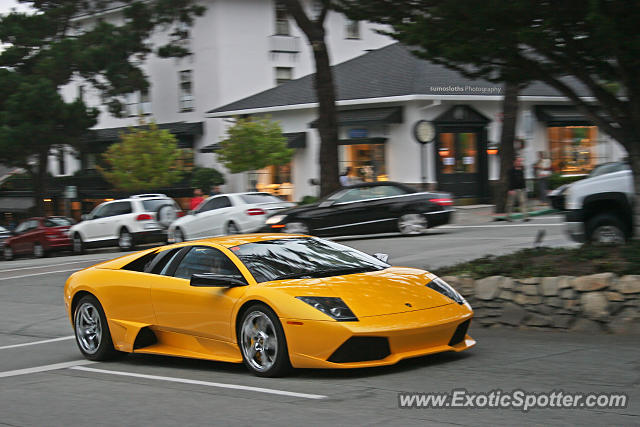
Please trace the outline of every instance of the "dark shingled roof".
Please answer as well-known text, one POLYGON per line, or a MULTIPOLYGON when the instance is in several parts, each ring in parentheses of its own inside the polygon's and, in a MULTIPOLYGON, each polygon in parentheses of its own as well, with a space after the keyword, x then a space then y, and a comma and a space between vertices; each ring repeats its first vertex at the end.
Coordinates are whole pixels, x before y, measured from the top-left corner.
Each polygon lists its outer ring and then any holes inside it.
MULTIPOLYGON (((448 68, 414 56, 406 46, 396 43, 367 53, 332 67, 336 86, 336 97, 338 101, 357 99, 414 95, 500 95, 501 85, 480 79, 470 79, 448 68)), ((207 113, 220 113, 231 111, 312 103, 317 102, 313 84, 313 74, 311 74, 209 111, 207 113)), ((534 82, 521 91, 520 96, 544 96, 561 97, 562 95, 547 85, 539 82, 534 82)), ((573 79, 566 78, 567 83, 577 88, 580 96, 590 96, 590 93, 573 79)))
MULTIPOLYGON (((90 129, 83 139, 88 142, 112 142, 118 140, 121 134, 129 132, 129 127, 119 127, 115 128, 90 129)), ((190 123, 184 122, 173 122, 171 123, 163 123, 157 125, 159 129, 165 129, 177 136, 188 135, 202 135, 203 131, 203 122, 194 122, 190 123)), ((133 126, 134 129, 140 129, 148 127, 146 124, 142 126, 133 126)))

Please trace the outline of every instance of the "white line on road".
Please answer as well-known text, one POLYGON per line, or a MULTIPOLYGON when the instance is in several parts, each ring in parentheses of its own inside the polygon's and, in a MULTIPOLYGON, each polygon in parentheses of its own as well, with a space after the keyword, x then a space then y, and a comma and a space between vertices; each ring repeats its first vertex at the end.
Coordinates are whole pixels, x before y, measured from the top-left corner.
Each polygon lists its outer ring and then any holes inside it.
POLYGON ((0 270, 0 273, 30 269, 35 269, 53 267, 64 265, 76 264, 94 261, 107 261, 113 258, 92 258, 81 261, 67 262, 65 263, 49 264, 38 266, 23 267, 10 269, 4 269, 0 270))
POLYGON ((8 277, 0 278, 0 281, 6 280, 17 279, 27 277, 43 275, 67 272, 74 272, 79 270, 77 269, 69 269, 67 270, 61 270, 53 271, 38 273, 29 274, 17 276, 8 277))
POLYGON ((509 224, 508 222, 502 225, 469 225, 453 226, 455 225, 449 226, 439 226, 433 230, 444 229, 455 229, 478 228, 494 228, 517 227, 536 227, 538 228, 550 226, 565 226, 564 222, 563 224, 550 223, 543 223, 521 224, 509 224))
POLYGON ((80 366, 74 366, 70 369, 106 374, 115 375, 158 380, 172 382, 206 386, 211 387, 251 391, 263 393, 311 399, 324 399, 328 396, 314 394, 300 393, 281 390, 232 384, 202 381, 171 377, 133 373, 120 371, 115 371, 84 367, 80 366))
POLYGON ((38 341, 4 346, 0 347, 0 350, 28 346, 42 344, 59 341, 68 340, 75 338, 74 334, 69 336, 62 337, 50 339, 38 341))
POLYGON ((70 368, 82 365, 86 365, 95 363, 97 362, 86 360, 78 360, 74 361, 60 363, 29 368, 2 372, 0 372, 0 378, 10 377, 14 376, 23 375, 61 369, 70 368))

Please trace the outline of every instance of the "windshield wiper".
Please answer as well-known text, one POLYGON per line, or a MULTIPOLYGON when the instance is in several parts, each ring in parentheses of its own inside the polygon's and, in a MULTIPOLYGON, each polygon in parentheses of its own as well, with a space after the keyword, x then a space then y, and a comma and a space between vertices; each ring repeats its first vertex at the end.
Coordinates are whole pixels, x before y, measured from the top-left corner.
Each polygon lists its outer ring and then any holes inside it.
POLYGON ((291 273, 279 276, 273 280, 279 280, 301 278, 313 278, 333 276, 348 274, 352 274, 373 271, 378 271, 384 269, 384 267, 368 266, 360 266, 358 267, 348 267, 332 269, 325 269, 303 272, 291 273))

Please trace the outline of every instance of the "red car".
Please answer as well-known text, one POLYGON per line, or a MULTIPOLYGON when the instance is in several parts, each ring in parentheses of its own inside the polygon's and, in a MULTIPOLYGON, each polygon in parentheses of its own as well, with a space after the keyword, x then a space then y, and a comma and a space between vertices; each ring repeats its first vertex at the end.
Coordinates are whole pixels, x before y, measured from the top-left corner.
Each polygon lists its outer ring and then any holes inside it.
POLYGON ((59 250, 68 250, 72 249, 72 242, 68 234, 69 227, 74 224, 73 220, 65 217, 57 216, 51 216, 49 217, 40 217, 30 218, 21 222, 15 230, 13 235, 4 242, 3 253, 5 260, 13 259, 16 255, 31 254, 39 258, 47 255, 48 253, 59 250))

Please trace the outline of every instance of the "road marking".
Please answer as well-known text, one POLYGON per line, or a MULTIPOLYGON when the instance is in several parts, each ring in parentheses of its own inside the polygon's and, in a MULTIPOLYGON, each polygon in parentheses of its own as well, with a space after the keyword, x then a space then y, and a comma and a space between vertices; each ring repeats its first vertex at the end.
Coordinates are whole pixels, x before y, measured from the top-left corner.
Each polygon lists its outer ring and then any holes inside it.
POLYGON ((38 341, 18 344, 10 345, 8 345, 0 347, 0 350, 28 346, 47 343, 60 341, 73 339, 75 338, 74 334, 69 336, 61 337, 57 338, 38 341))
POLYGON ((15 376, 37 373, 74 367, 82 365, 86 365, 96 363, 96 362, 82 359, 84 360, 79 360, 48 365, 2 372, 0 372, 0 378, 10 377, 15 376))
POLYGON ((294 392, 282 390, 248 386, 242 385, 222 383, 194 380, 172 377, 142 374, 128 372, 107 370, 77 366, 73 366, 69 369, 91 372, 113 375, 126 376, 149 379, 180 383, 220 388, 240 390, 251 391, 263 393, 311 399, 324 399, 329 396, 294 392))
POLYGON ((105 261, 113 258, 90 258, 92 259, 87 259, 83 261, 79 261, 69 262, 64 263, 50 264, 39 266, 24 267, 9 269, 4 269, 0 270, 0 273, 7 272, 24 270, 29 269, 35 269, 53 267, 63 265, 77 264, 82 263, 94 261, 105 261))
POLYGON ((454 226, 439 226, 432 230, 445 229, 454 229, 477 228, 493 228, 516 227, 536 227, 541 228, 539 227, 556 226, 565 226, 565 224, 544 223, 526 224, 514 224, 505 222, 505 224, 499 225, 476 225, 454 226))
POLYGON ((10 277, 0 278, 0 281, 7 280, 17 279, 27 277, 38 276, 42 275, 59 273, 68 272, 74 272, 79 270, 77 269, 70 269, 66 270, 61 270, 45 272, 40 273, 36 273, 10 277))

